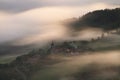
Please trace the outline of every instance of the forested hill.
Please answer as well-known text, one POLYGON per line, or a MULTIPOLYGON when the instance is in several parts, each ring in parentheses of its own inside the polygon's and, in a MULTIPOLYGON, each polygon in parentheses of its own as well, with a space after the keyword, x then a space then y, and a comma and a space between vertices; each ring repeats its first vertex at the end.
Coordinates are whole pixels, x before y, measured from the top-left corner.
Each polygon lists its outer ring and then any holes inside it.
POLYGON ((91 12, 88 13, 77 19, 70 22, 68 23, 70 24, 66 24, 75 30, 78 30, 83 29, 87 27, 100 28, 104 30, 108 30, 107 31, 120 28, 120 8, 115 8, 117 9, 110 9, 98 10, 91 12))

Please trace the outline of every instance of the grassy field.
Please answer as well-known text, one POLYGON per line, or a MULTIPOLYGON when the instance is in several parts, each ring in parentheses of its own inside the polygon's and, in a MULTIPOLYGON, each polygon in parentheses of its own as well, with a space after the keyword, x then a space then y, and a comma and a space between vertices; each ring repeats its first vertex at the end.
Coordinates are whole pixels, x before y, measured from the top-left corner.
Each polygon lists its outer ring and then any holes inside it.
POLYGON ((119 50, 120 48, 120 36, 118 35, 110 35, 100 40, 98 40, 91 42, 86 46, 88 46, 93 49, 100 51, 106 50, 110 51, 108 50, 112 51, 110 50, 119 50))
POLYGON ((8 55, 6 56, 1 56, 0 59, 0 64, 4 64, 9 63, 16 59, 16 57, 19 55, 8 55))

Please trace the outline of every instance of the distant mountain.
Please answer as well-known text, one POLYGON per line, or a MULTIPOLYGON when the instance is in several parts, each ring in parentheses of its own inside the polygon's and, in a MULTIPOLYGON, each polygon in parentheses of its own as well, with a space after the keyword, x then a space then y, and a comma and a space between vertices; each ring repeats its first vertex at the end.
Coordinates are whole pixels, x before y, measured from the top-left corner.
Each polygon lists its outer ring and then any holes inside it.
POLYGON ((110 9, 98 10, 91 12, 88 13, 84 15, 76 20, 68 22, 67 25, 71 27, 73 29, 77 31, 82 30, 80 29, 84 29, 88 27, 98 28, 102 29, 106 31, 112 30, 120 28, 120 8, 115 8, 117 9, 110 9))

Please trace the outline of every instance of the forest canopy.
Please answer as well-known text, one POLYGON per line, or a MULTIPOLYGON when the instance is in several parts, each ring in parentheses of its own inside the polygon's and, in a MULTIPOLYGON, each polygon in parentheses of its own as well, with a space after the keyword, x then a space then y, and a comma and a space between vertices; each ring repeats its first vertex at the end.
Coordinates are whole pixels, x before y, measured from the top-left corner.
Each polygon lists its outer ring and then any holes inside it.
POLYGON ((90 27, 95 28, 99 28, 103 30, 103 31, 107 31, 116 30, 120 28, 120 8, 115 8, 117 9, 110 9, 98 10, 91 12, 88 13, 79 18, 75 19, 75 18, 71 21, 67 23, 67 27, 68 26, 72 29, 76 31, 79 31, 86 28, 90 27))

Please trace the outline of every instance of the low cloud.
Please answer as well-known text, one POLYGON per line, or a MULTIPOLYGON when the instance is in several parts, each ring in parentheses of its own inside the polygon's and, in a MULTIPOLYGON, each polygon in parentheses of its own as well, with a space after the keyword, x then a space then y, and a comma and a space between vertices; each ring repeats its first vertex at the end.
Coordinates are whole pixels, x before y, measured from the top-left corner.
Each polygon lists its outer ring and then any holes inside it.
POLYGON ((53 6, 49 7, 38 8, 27 11, 21 13, 15 14, 10 14, 2 12, 0 12, 0 43, 6 42, 9 41, 17 40, 18 41, 14 43, 20 44, 18 43, 23 44, 21 43, 26 44, 24 43, 28 44, 35 43, 41 41, 41 42, 44 41, 54 40, 58 39, 59 40, 64 38, 62 37, 68 38, 68 29, 64 26, 59 23, 60 22, 66 19, 73 17, 77 17, 82 15, 88 12, 88 11, 99 10, 97 9, 114 8, 118 6, 114 6, 106 4, 100 3, 96 3, 91 5, 79 7, 79 6, 70 7, 66 6, 62 6, 54 7, 53 6))

